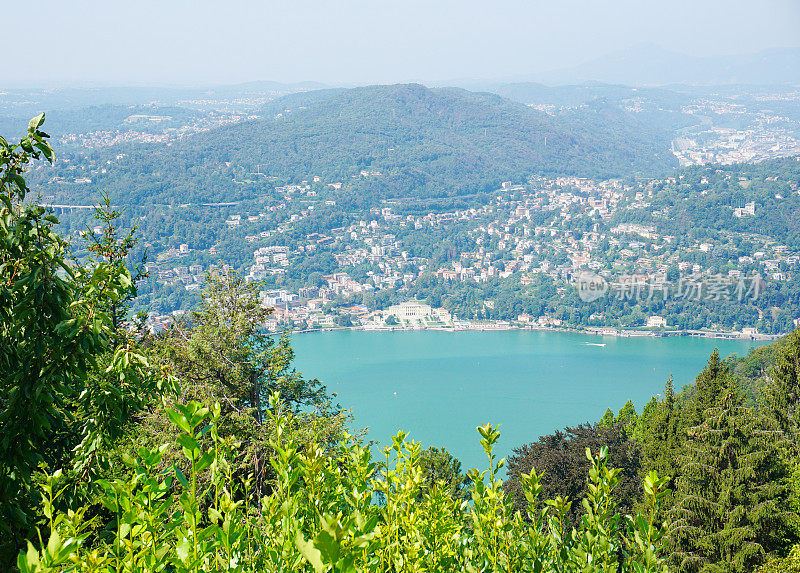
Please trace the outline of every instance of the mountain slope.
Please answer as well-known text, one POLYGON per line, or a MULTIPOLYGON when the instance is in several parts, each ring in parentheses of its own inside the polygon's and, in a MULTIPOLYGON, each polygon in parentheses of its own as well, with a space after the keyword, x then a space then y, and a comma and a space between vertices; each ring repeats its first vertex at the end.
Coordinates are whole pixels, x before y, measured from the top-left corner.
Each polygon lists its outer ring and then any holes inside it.
POLYGON ((258 172, 294 181, 318 175, 327 181, 346 180, 364 170, 381 172, 358 189, 375 197, 420 197, 453 195, 493 189, 503 180, 520 180, 537 173, 608 177, 638 174, 649 175, 665 172, 676 164, 669 150, 670 133, 653 128, 615 107, 599 103, 555 118, 493 94, 475 93, 453 88, 432 90, 417 84, 368 87, 296 94, 271 102, 264 111, 265 119, 228 126, 190 138, 169 147, 150 148, 145 152, 132 149, 126 162, 132 169, 110 169, 96 183, 132 203, 220 201, 261 193, 262 189, 235 184, 232 172, 238 168, 245 173, 258 172))

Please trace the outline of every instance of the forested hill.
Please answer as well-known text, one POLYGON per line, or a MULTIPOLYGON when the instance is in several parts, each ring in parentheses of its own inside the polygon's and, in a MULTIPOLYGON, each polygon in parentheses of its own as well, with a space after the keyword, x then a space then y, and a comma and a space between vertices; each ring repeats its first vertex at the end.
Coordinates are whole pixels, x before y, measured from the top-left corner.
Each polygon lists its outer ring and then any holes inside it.
MULTIPOLYGON (((277 129, 268 123, 260 123, 256 142, 284 147, 288 139, 299 136, 303 139, 277 168, 293 168, 292 163, 301 157, 303 165, 313 165, 317 171, 337 170, 342 166, 379 169, 387 172, 387 182, 403 188, 403 177, 412 178, 413 188, 452 184, 462 176, 469 187, 503 178, 524 177, 534 172, 619 175, 635 172, 650 172, 675 165, 668 150, 670 134, 657 132, 615 107, 599 105, 557 117, 553 117, 493 94, 472 92, 454 88, 432 89, 413 84, 358 88, 336 93, 283 114, 284 127, 277 129)), ((286 102, 302 101, 316 95, 307 93, 287 97, 286 102)))
POLYGON ((270 103, 262 112, 263 119, 220 128, 169 146, 127 149, 128 156, 93 182, 128 203, 222 201, 252 198, 271 188, 263 177, 252 177, 255 172, 288 180, 302 180, 318 174, 325 182, 354 181, 362 170, 375 173, 355 186, 358 192, 378 197, 416 197, 454 195, 494 189, 503 180, 522 181, 532 174, 564 174, 597 177, 632 175, 657 175, 671 170, 676 164, 669 148, 670 132, 643 123, 617 107, 599 103, 554 117, 493 94, 476 93, 454 88, 433 89, 411 84, 317 91, 291 95, 270 103))
POLYGON ((458 89, 429 89, 419 85, 389 85, 294 95, 270 104, 274 118, 224 129, 195 139, 188 148, 203 152, 211 148, 223 151, 234 164, 260 163, 262 172, 283 177, 307 177, 314 174, 329 180, 346 177, 362 170, 381 172, 374 180, 375 190, 383 195, 440 195, 494 188, 501 180, 526 178, 529 174, 544 172, 611 176, 667 169, 673 165, 667 133, 655 133, 615 107, 595 107, 567 116, 555 118, 494 95, 474 93, 458 89))

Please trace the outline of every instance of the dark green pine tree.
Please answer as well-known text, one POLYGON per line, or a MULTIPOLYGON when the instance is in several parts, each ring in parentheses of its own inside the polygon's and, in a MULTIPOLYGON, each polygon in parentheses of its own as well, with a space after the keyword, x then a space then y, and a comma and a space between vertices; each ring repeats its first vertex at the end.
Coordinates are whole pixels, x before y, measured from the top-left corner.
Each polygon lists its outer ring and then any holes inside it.
POLYGON ((674 384, 672 375, 671 374, 665 385, 665 404, 669 412, 674 412, 675 403, 674 384))
POLYGON ((680 445, 678 424, 680 412, 676 405, 672 375, 665 384, 664 399, 657 401, 652 411, 648 416, 646 424, 642 429, 643 459, 642 464, 644 473, 654 470, 661 476, 675 476, 677 471, 677 458, 679 453, 680 445))
POLYGON ((661 406, 661 402, 658 397, 654 396, 644 405, 641 415, 637 419, 632 436, 635 441, 640 444, 644 444, 647 439, 655 420, 660 413, 661 406))
POLYGON ((800 329, 796 329, 785 339, 781 350, 762 390, 762 401, 765 412, 776 421, 779 427, 791 441, 794 446, 794 455, 800 454, 798 450, 798 437, 800 437, 800 329))
POLYGON ((684 431, 697 426, 703 422, 706 410, 714 405, 721 394, 723 385, 730 376, 728 367, 721 359, 717 347, 710 356, 706 366, 696 378, 693 393, 683 409, 679 428, 684 431))
POLYGON ((669 539, 672 551, 671 559, 674 570, 689 572, 750 572, 767 557, 783 550, 788 492, 785 467, 780 461, 779 450, 782 446, 782 434, 773 422, 753 409, 745 407, 733 377, 726 369, 717 370, 713 360, 708 363, 714 369, 701 375, 710 386, 721 388, 716 403, 703 412, 704 420, 698 425, 689 429, 681 461, 674 506, 669 512, 669 539), (709 378, 712 372, 719 378, 715 383, 709 378))
POLYGON ((621 423, 628 437, 632 437, 635 431, 636 426, 639 420, 639 416, 636 411, 635 407, 631 400, 628 400, 624 406, 620 410, 616 418, 616 423, 621 423))
POLYGON ((637 442, 641 444, 642 457, 641 462, 641 474, 646 475, 651 471, 655 470, 659 476, 671 478, 668 487, 671 491, 666 493, 659 511, 658 519, 662 521, 666 520, 666 512, 672 507, 673 499, 674 483, 678 470, 678 465, 677 461, 681 446, 678 427, 680 411, 675 399, 671 375, 665 386, 664 396, 660 399, 654 397, 644 408, 638 424, 634 437, 637 442))
POLYGON ((602 428, 610 428, 615 424, 616 420, 614 413, 611 408, 607 408, 607 409, 600 421, 598 425, 602 428))

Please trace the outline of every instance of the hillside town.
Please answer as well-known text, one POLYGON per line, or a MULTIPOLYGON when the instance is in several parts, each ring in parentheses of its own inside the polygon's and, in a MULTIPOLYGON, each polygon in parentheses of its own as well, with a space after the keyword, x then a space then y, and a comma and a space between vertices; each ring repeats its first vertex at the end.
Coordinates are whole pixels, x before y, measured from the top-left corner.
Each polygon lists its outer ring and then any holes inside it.
POLYGON ((186 121, 176 123, 171 116, 149 114, 132 114, 124 119, 121 125, 114 129, 107 129, 82 132, 71 132, 60 135, 58 139, 59 144, 87 149, 93 149, 128 144, 170 144, 194 134, 256 118, 252 113, 231 111, 210 111, 186 121))
MULTIPOLYGON (((794 280, 800 267, 800 253, 762 234, 725 232, 692 241, 657 229, 658 219, 667 216, 667 206, 657 210, 659 192, 682 184, 675 177, 632 184, 618 180, 599 181, 567 177, 535 177, 523 184, 504 183, 485 205, 467 209, 423 214, 403 214, 393 205, 370 209, 368 218, 350 217, 350 224, 289 241, 291 231, 321 210, 337 210, 336 201, 327 197, 325 190, 338 190, 343 184, 314 177, 301 184, 275 187, 279 202, 265 212, 232 214, 223 223, 230 232, 241 233, 253 256, 239 271, 249 280, 264 284, 261 303, 275 310, 267 326, 273 330, 348 327, 379 328, 424 328, 487 327, 487 320, 474 321, 480 313, 464 316, 414 300, 411 295, 421 282, 433 280, 446 285, 478 285, 494 281, 518 284, 522 289, 546 277, 565 299, 582 272, 596 273, 616 285, 632 278, 641 286, 671 282, 679 292, 690 284, 708 283, 711 294, 697 291, 697 296, 731 297, 756 290, 760 281, 778 285, 794 280), (461 251, 423 256, 418 240, 438 233, 456 238, 463 247, 461 251), (337 266, 332 273, 311 275, 305 281, 291 280, 306 259, 328 253, 337 266), (628 213, 647 212, 656 224, 622 222, 628 213), (276 213, 282 222, 277 227, 249 234, 276 213), (377 303, 380 292, 391 293, 388 304, 377 303)), ((147 269, 161 284, 182 285, 187 291, 200 290, 205 274, 234 269, 225 265, 169 264, 150 263, 147 269)), ((506 326, 550 328, 567 327, 561 317, 523 312, 492 322, 506 326)), ((753 219, 761 208, 754 200, 737 207, 720 207, 737 219, 753 219)), ((659 332, 673 328, 664 316, 644 316, 636 327, 659 332)), ((192 245, 182 244, 160 257, 166 262, 192 258, 192 245)), ((594 313, 589 322, 594 329, 611 328, 601 313, 594 313)), ((158 330, 172 318, 154 313, 147 324, 158 330)), ((489 315, 496 302, 488 298, 475 303, 489 315)), ((758 330, 750 325, 737 331, 744 336, 756 335, 758 330)), ((226 253, 214 248, 213 255, 225 261, 226 253)))
MULTIPOLYGON (((750 161, 755 162, 800 154, 800 133, 797 122, 786 116, 769 110, 754 110, 736 101, 702 99, 692 104, 682 107, 682 113, 700 118, 726 118, 736 126, 710 125, 689 129, 674 140, 672 150, 682 166, 711 164, 730 164, 750 161)), ((800 93, 762 95, 758 99, 763 102, 776 101, 800 101, 800 93)))

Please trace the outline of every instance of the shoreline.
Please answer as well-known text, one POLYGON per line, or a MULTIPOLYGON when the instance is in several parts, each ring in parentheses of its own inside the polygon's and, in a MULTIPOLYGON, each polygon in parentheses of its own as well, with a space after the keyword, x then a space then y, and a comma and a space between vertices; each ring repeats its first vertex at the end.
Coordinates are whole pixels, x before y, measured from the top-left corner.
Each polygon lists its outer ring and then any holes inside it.
POLYGON ((660 338, 669 337, 684 337, 729 340, 756 341, 773 341, 787 334, 746 334, 736 331, 710 331, 676 330, 649 331, 641 330, 619 329, 611 327, 552 327, 533 325, 518 325, 507 323, 499 322, 497 323, 461 323, 450 326, 419 326, 415 327, 393 326, 371 326, 327 327, 314 329, 296 330, 287 330, 279 333, 296 334, 339 331, 391 332, 418 331, 464 332, 471 331, 500 331, 523 330, 579 334, 603 337, 621 337, 625 338, 640 337, 660 338))

